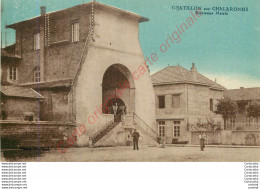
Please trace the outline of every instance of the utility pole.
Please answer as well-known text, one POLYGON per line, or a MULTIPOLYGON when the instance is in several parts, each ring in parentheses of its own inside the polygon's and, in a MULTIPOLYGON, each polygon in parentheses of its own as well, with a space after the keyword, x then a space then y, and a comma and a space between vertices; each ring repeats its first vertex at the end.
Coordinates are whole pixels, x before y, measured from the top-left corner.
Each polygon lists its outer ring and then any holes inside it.
POLYGON ((3 44, 2 35, 2 30, 1 32, 1 50, 3 48, 3 44))
POLYGON ((7 36, 6 23, 5 24, 5 48, 7 45, 7 36))

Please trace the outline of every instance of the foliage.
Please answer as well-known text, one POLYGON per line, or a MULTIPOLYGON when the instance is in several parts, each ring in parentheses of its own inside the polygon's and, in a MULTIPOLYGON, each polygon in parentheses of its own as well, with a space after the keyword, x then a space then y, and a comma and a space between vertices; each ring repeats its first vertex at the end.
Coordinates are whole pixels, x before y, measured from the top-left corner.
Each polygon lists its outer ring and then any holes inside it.
POLYGON ((212 118, 208 117, 206 122, 202 122, 200 117, 199 119, 198 117, 198 123, 197 121, 196 125, 198 128, 203 128, 207 130, 213 131, 221 129, 221 124, 217 122, 212 118))
POLYGON ((237 111, 238 113, 238 108, 237 103, 229 98, 224 98, 220 100, 218 100, 218 104, 216 105, 216 109, 215 113, 220 115, 222 116, 224 120, 224 124, 225 124, 227 119, 234 117, 236 117, 237 111))
POLYGON ((256 118, 260 117, 260 103, 256 101, 252 101, 251 103, 246 106, 247 114, 248 117, 254 117, 256 118))

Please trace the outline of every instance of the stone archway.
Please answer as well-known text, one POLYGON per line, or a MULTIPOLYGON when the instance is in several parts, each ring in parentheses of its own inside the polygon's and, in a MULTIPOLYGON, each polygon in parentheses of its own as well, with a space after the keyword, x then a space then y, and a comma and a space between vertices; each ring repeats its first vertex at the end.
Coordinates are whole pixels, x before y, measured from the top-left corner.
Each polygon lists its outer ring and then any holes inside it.
POLYGON ((125 114, 129 114, 135 111, 135 92, 134 81, 132 77, 132 75, 128 68, 123 65, 119 64, 114 64, 107 68, 107 69, 104 74, 102 84, 102 104, 105 104, 106 107, 102 109, 104 114, 114 114, 114 111, 112 107, 113 105, 117 105, 118 106, 118 110, 117 114, 120 112, 124 111, 125 114))

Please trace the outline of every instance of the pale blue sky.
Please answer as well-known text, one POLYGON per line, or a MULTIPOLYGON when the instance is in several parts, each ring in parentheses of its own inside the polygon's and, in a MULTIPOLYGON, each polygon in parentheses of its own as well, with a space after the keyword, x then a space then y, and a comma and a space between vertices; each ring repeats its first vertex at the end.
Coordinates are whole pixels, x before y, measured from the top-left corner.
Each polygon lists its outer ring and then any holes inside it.
MULTIPOLYGON (((150 67, 152 73, 153 73, 169 65, 175 65, 179 64, 188 69, 191 67, 192 62, 195 62, 199 72, 213 79, 216 77, 221 84, 228 88, 236 88, 240 86, 249 87, 260 86, 260 4, 259 0, 227 0, 223 1, 209 0, 164 0, 160 1, 156 0, 99 0, 99 2, 118 7, 122 9, 131 11, 149 18, 149 22, 140 24, 140 41, 144 54, 148 56, 155 51, 159 55, 159 60, 156 64, 150 67), (203 15, 182 37, 180 44, 175 44, 164 53, 160 53, 160 46, 167 38, 167 34, 170 34, 176 30, 176 25, 179 26, 190 16, 190 11, 180 11, 172 10, 172 6, 202 6, 202 8, 207 8, 223 6, 242 7, 248 7, 249 12, 229 12, 229 16, 212 15, 214 16, 203 15)), ((5 37, 4 25, 13 23, 40 15, 40 6, 45 5, 47 8, 47 12, 59 10, 80 4, 83 0, 2 0, 2 28, 3 40, 5 37)), ((14 32, 8 28, 7 33, 7 39, 8 45, 14 43, 14 32)))

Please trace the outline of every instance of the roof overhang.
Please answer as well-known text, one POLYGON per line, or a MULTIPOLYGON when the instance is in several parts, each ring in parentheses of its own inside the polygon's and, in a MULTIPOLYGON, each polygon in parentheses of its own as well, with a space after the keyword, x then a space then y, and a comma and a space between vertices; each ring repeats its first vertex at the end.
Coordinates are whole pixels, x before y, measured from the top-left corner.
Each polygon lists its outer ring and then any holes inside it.
POLYGON ((1 94, 6 97, 16 97, 20 98, 35 99, 44 99, 44 97, 42 95, 31 88, 25 88, 24 89, 25 90, 28 90, 26 91, 21 92, 23 93, 19 93, 19 91, 16 91, 16 88, 20 90, 23 90, 23 89, 23 88, 17 88, 19 87, 13 86, 2 86, 0 90, 1 94), (28 95, 24 95, 24 93, 28 92, 26 93, 28 93, 28 95), (8 88, 13 90, 9 91, 11 90, 8 90, 8 88), (4 88, 6 89, 3 89, 4 88), (6 90, 8 91, 5 91, 6 90))
POLYGON ((22 84, 19 86, 24 86, 33 88, 34 89, 42 89, 59 88, 70 88, 72 84, 72 79, 67 79, 65 80, 49 81, 40 82, 36 83, 30 83, 22 84))
POLYGON ((174 82, 161 82, 159 83, 153 82, 153 86, 167 85, 178 84, 190 84, 197 85, 206 86, 210 88, 211 89, 224 91, 227 89, 223 88, 219 88, 213 87, 211 85, 204 83, 199 82, 183 81, 176 81, 174 82))
MULTIPOLYGON (((101 3, 97 2, 90 2, 82 4, 76 6, 65 9, 60 10, 46 13, 47 14, 51 14, 49 15, 61 13, 70 9, 72 9, 76 7, 83 6, 90 6, 94 3, 94 7, 95 6, 98 8, 102 8, 118 12, 124 14, 128 15, 129 16, 134 17, 138 19, 139 23, 144 22, 150 21, 149 20, 149 19, 145 17, 144 17, 132 12, 120 9, 119 8, 108 5, 101 3)), ((44 15, 39 15, 41 16, 38 16, 25 20, 15 23, 6 26, 6 28, 16 29, 19 26, 26 23, 30 22, 37 21, 44 18, 44 15)))

